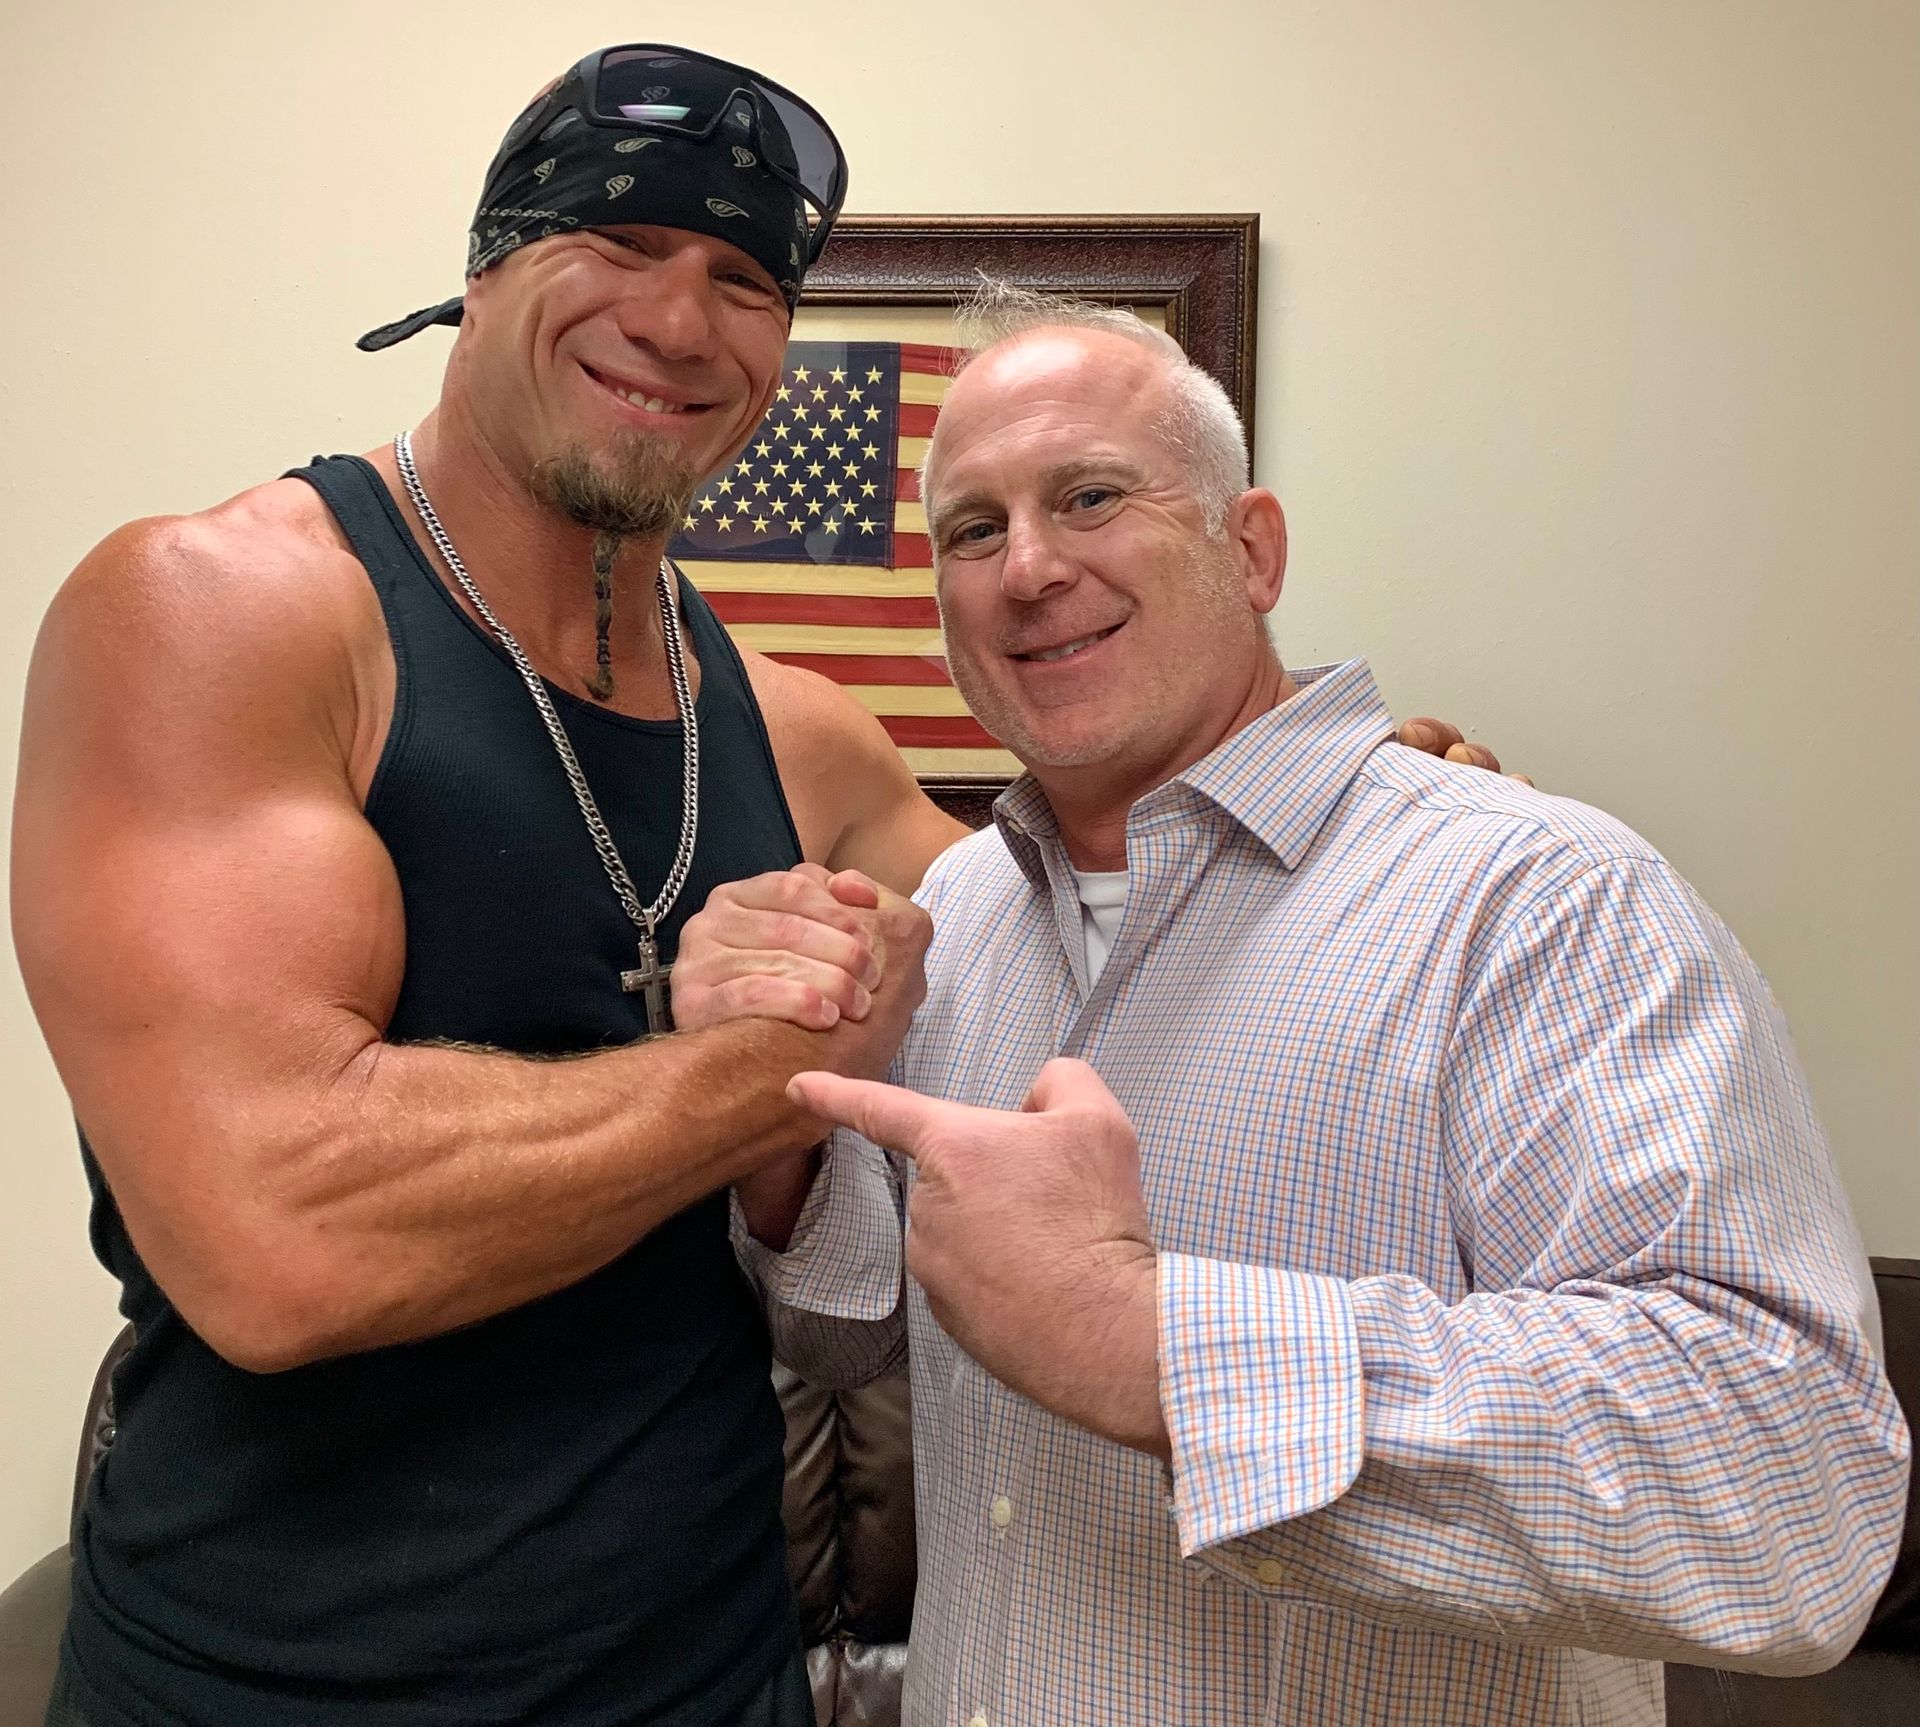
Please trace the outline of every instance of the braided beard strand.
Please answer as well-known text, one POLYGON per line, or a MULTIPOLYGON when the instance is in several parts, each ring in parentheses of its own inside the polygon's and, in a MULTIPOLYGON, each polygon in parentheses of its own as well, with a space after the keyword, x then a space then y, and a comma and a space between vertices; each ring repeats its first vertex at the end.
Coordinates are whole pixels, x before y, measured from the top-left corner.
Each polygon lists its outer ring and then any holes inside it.
POLYGON ((699 479, 676 450, 643 433, 623 431, 597 454, 578 443, 567 444, 534 465, 528 484, 534 498, 595 533, 593 559, 596 629, 595 671, 584 682, 595 701, 610 702, 615 692, 610 643, 613 614, 613 571, 624 538, 665 536, 680 524, 699 479))
POLYGON ((614 532, 603 531, 595 535, 593 551, 594 589, 596 608, 596 668, 585 687, 594 700, 609 702, 615 693, 615 682, 611 663, 610 636, 613 614, 613 573, 622 537, 614 532))

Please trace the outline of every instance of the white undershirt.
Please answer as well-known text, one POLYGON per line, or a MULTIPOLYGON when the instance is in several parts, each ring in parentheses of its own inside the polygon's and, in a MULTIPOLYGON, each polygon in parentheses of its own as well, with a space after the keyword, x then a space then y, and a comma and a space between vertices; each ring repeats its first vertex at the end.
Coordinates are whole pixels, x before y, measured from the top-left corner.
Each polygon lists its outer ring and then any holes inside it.
POLYGON ((1089 990, 1097 982, 1112 948, 1123 917, 1128 885, 1128 872, 1084 872, 1077 870, 1073 872, 1082 909, 1082 932, 1085 949, 1089 990))

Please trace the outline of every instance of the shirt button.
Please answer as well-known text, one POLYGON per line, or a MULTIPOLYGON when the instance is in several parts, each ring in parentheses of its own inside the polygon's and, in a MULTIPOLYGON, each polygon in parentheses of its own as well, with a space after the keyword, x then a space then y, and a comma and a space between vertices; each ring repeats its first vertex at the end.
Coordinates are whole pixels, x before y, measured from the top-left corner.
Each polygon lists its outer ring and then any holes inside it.
POLYGON ((1260 1561, 1256 1568, 1256 1575, 1261 1582, 1271 1585, 1277 1585, 1285 1581, 1286 1575, 1284 1567, 1277 1561, 1269 1559, 1260 1561))
POLYGON ((966 1727, 989 1727, 988 1719, 983 1710, 975 1714, 968 1723, 966 1727))
POLYGON ((1005 1529, 1011 1522, 1013 1515, 1013 1507, 1009 1498, 1002 1496, 994 1499, 991 1506, 991 1519, 996 1528, 1005 1529))

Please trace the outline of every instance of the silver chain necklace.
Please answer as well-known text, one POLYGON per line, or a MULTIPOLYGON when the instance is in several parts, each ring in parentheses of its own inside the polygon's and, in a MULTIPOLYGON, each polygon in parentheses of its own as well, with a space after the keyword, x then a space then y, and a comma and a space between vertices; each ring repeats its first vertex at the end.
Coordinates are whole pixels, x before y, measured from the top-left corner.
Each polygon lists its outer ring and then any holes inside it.
POLYGON ((413 462, 410 434, 402 431, 393 442, 396 462, 410 501, 457 585, 512 660, 538 711, 564 769, 584 821, 617 899, 639 932, 639 966, 619 974, 624 993, 644 993, 649 1032, 671 1030, 667 989, 672 967, 659 961, 657 928, 678 897, 689 872, 696 844, 699 778, 699 734, 682 650, 677 592, 671 567, 663 557, 656 575, 671 681, 683 738, 682 805, 675 858, 659 893, 650 905, 643 905, 582 771, 544 683, 517 640, 498 619, 470 577, 426 493, 413 462))

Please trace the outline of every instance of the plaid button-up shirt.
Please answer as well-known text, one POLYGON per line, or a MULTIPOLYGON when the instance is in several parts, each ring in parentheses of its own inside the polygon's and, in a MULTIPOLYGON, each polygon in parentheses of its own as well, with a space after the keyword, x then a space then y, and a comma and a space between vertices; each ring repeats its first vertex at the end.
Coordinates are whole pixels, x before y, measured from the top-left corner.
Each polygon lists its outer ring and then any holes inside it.
POLYGON ((1903 1508, 1908 1436, 1865 1335, 1864 1258, 1775 1002, 1730 933, 1646 841, 1595 810, 1401 749, 1364 663, 1334 668, 1132 809, 1128 901, 1112 957, 1089 989, 1074 882, 1048 804, 1031 780, 1007 792, 989 829, 944 856, 921 893, 936 923, 928 994, 893 1076, 922 1092, 1011 1109, 1049 1057, 1079 1055, 1096 1067, 1136 1126, 1159 1266, 1159 1367, 1173 1468, 1072 1426, 997 1383, 941 1333, 916 1287, 900 1303, 902 1168, 853 1135, 838 1134, 786 1254, 740 1241, 785 1359, 823 1383, 856 1383, 890 1362, 910 1333, 921 1573, 908 1680, 909 1727, 1286 1724, 1290 1727, 1641 1727, 1662 1720, 1661 1657, 1800 1672, 1834 1661, 1857 1633, 1892 1560, 1903 1508))

